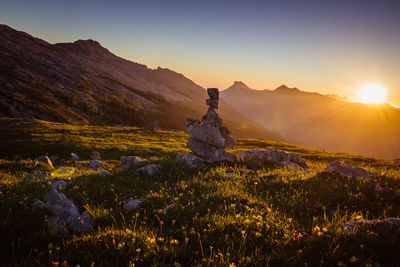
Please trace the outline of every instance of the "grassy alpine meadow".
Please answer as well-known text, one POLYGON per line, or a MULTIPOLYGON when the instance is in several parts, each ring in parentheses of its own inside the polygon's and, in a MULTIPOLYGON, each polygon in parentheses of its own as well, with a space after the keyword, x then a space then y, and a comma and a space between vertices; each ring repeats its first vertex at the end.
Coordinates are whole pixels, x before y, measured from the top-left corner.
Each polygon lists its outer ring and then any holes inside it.
POLYGON ((310 168, 303 171, 252 161, 230 164, 198 165, 195 169, 175 160, 177 154, 188 151, 186 144, 188 136, 182 132, 123 127, 74 126, 35 120, 0 119, 0 238, 1 263, 6 266, 165 266, 326 266, 398 266, 400 261, 400 233, 398 227, 361 227, 352 235, 340 226, 346 223, 361 219, 381 219, 400 216, 400 172, 393 161, 306 148, 294 145, 261 140, 239 139, 233 153, 244 150, 272 148, 302 155, 310 168), (47 179, 61 179, 67 182, 66 196, 74 201, 80 212, 87 211, 94 217, 95 225, 91 233, 65 237, 52 235, 47 227, 48 214, 31 212, 34 199, 42 199, 50 185, 38 182, 28 183, 23 180, 35 167, 27 158, 57 155, 61 159, 54 162, 55 166, 69 167, 73 174, 60 173, 57 169, 48 169, 53 175, 47 179), (335 158, 369 170, 383 190, 378 191, 369 183, 360 180, 321 173, 335 158), (79 164, 87 167, 91 154, 99 154, 111 176, 102 177, 85 167, 77 168, 76 162, 70 160, 70 152, 77 153, 81 158, 79 164), (120 165, 120 156, 135 155, 148 161, 123 172, 120 165), (162 164, 161 170, 153 176, 136 172, 138 168, 149 163, 162 164), (123 205, 131 199, 143 199, 143 203, 138 210, 124 211, 123 205))

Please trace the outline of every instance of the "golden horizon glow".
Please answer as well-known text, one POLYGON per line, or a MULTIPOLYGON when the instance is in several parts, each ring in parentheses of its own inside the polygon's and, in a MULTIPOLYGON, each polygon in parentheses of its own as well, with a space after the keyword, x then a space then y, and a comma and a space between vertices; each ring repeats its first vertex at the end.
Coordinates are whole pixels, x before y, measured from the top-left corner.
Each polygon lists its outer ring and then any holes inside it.
POLYGON ((377 84, 365 84, 358 92, 358 97, 360 102, 366 104, 379 104, 386 103, 387 101, 386 96, 387 98, 387 91, 388 91, 384 86, 377 84))

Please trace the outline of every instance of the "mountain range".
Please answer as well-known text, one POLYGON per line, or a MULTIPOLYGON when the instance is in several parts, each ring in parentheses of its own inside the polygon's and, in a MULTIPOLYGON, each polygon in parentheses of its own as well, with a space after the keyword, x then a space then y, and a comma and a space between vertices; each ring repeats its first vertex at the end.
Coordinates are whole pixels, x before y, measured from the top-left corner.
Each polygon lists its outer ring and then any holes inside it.
MULTIPOLYGON (((0 117, 13 117, 34 118, 51 121, 90 125, 115 125, 152 126, 156 121, 159 127, 167 129, 185 129, 184 121, 185 117, 201 118, 207 108, 205 101, 207 97, 206 90, 181 74, 164 68, 151 69, 144 65, 127 60, 115 55, 94 40, 79 40, 72 43, 64 43, 52 44, 23 32, 15 30, 5 25, 0 25, 0 117)), ((400 110, 387 105, 368 105, 357 103, 351 103, 340 97, 306 92, 283 85, 273 90, 259 90, 251 89, 242 82, 235 82, 232 86, 221 92, 219 114, 235 136, 291 142, 332 151, 348 152, 390 158, 400 158, 400 110)))
POLYGON ((390 158, 400 157, 400 109, 395 108, 388 104, 376 105, 370 105, 358 103, 351 103, 340 97, 302 91, 296 88, 290 88, 284 85, 272 90, 255 90, 250 88, 242 82, 236 82, 230 87, 221 93, 221 98, 233 106, 240 106, 240 112, 249 119, 280 135, 303 145, 339 152, 348 152, 390 158))

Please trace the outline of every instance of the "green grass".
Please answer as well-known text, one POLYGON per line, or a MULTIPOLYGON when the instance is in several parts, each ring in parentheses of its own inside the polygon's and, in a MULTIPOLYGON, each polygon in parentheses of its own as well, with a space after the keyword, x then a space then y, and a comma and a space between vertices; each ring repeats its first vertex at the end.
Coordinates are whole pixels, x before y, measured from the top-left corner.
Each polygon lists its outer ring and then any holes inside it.
POLYGON ((239 138, 234 152, 249 149, 264 149, 268 147, 300 154, 306 159, 310 171, 296 171, 277 166, 264 165, 250 161, 236 165, 216 164, 192 169, 174 160, 177 154, 184 151, 188 136, 183 132, 151 131, 138 128, 84 127, 38 121, 25 121, 14 119, 0 119, 0 190, 0 240, 1 262, 6 265, 18 266, 41 265, 128 266, 170 265, 181 266, 201 265, 206 266, 301 265, 395 266, 399 261, 400 233, 398 228, 364 228, 351 236, 341 230, 340 225, 361 218, 375 219, 400 216, 400 170, 385 169, 395 163, 388 160, 311 149, 289 144, 239 138), (46 214, 32 214, 31 207, 34 198, 42 199, 50 186, 38 183, 24 183, 23 178, 34 168, 28 161, 13 162, 14 155, 33 158, 44 154, 55 155, 65 159, 61 166, 75 167, 68 157, 71 152, 78 153, 83 160, 79 162, 87 165, 90 154, 97 151, 104 160, 107 169, 114 174, 109 177, 98 177, 91 171, 76 168, 70 180, 62 174, 54 173, 59 179, 66 179, 68 186, 65 194, 74 201, 80 211, 89 211, 95 219, 96 226, 93 233, 66 238, 50 236, 45 224, 46 214), (372 185, 361 181, 320 173, 333 159, 340 159, 365 168, 375 174, 375 180, 384 188, 383 192, 375 191, 372 185), (121 155, 137 155, 162 165, 161 171, 153 177, 136 173, 136 167, 123 172, 118 164, 121 155), (139 210, 128 212, 122 210, 124 203, 133 198, 146 199, 139 210), (175 205, 167 211, 163 210, 170 204, 175 205), (283 179, 276 178, 279 173, 283 179))

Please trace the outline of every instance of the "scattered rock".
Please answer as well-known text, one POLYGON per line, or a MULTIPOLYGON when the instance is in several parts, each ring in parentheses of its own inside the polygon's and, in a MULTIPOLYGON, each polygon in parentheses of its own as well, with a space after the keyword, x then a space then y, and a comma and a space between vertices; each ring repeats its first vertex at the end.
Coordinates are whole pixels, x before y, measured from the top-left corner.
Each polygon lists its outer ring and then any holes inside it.
POLYGON ((400 225, 400 218, 386 218, 388 219, 376 220, 365 220, 365 219, 353 221, 342 225, 342 228, 347 230, 349 234, 354 234, 356 229, 364 225, 386 225, 389 227, 399 227, 400 225))
POLYGON ((102 177, 111 176, 112 174, 111 172, 104 170, 103 171, 97 172, 95 175, 102 177))
POLYGON ((79 216, 75 218, 73 218, 69 221, 69 225, 68 227, 72 232, 73 233, 88 233, 92 231, 92 226, 94 225, 94 221, 91 215, 86 211, 79 216))
POLYGON ((138 209, 140 206, 144 201, 139 199, 135 199, 131 200, 127 202, 126 203, 123 208, 123 209, 127 211, 134 210, 138 209))
POLYGON ((99 154, 93 154, 89 157, 93 160, 101 160, 101 158, 99 154))
MULTIPOLYGON (((207 91, 210 98, 206 100, 206 104, 210 106, 207 112, 203 117, 201 121, 189 118, 184 121, 187 127, 187 132, 190 136, 187 146, 193 153, 197 157, 196 160, 211 163, 224 161, 237 162, 238 160, 236 156, 226 151, 225 148, 232 149, 235 144, 235 140, 229 136, 230 132, 228 128, 222 124, 222 120, 215 111, 218 107, 219 94, 218 89, 209 87, 207 91), (199 157, 202 160, 198 160, 199 157)), ((180 156, 182 159, 191 163, 188 165, 193 165, 191 160, 189 159, 194 157, 189 154, 180 156)))
POLYGON ((160 170, 162 166, 158 164, 149 164, 143 167, 138 169, 137 171, 140 172, 144 172, 151 176, 158 172, 160 171, 158 170, 160 170))
POLYGON ((85 212, 81 215, 78 209, 73 202, 62 193, 60 193, 53 189, 52 189, 44 195, 44 202, 39 200, 35 200, 32 205, 32 211, 46 210, 51 216, 48 221, 48 225, 51 233, 58 234, 66 235, 78 233, 86 233, 91 231, 94 223, 93 219, 89 213, 85 212))
POLYGON ((75 161, 79 161, 80 158, 78 154, 76 153, 72 153, 70 154, 71 156, 71 160, 75 161))
POLYGON ((31 171, 25 179, 25 182, 33 182, 43 178, 50 177, 51 175, 52 174, 48 171, 35 170, 31 171))
POLYGON ((65 181, 59 180, 57 181, 55 181, 51 183, 51 189, 58 191, 62 191, 66 190, 67 187, 67 183, 65 181))
POLYGON ((166 205, 168 206, 164 208, 163 211, 165 213, 172 209, 173 208, 177 207, 176 206, 175 204, 168 204, 170 205, 166 205))
POLYGON ((301 156, 289 153, 285 151, 280 151, 268 148, 264 151, 258 150, 246 150, 241 152, 237 154, 238 157, 243 159, 252 158, 258 159, 265 162, 270 163, 277 164, 282 166, 291 167, 297 169, 304 169, 308 167, 305 161, 301 156))
POLYGON ((132 167, 133 166, 137 165, 143 160, 139 157, 135 156, 123 156, 120 158, 121 162, 121 166, 122 170, 126 170, 132 167))
POLYGON ((362 168, 352 166, 352 165, 344 163, 338 160, 334 160, 323 172, 326 173, 334 173, 338 174, 343 177, 355 177, 353 178, 361 177, 370 178, 374 176, 373 174, 369 172, 362 168))
POLYGON ((104 167, 104 164, 99 160, 91 160, 89 163, 89 168, 95 170, 99 169, 104 167))
POLYGON ((198 156, 191 152, 185 152, 187 153, 182 153, 178 155, 177 156, 177 161, 185 162, 188 165, 193 168, 197 167, 196 166, 196 163, 204 162, 204 159, 198 156))
POLYGON ((52 163, 50 159, 48 158, 50 157, 45 156, 41 156, 37 158, 34 160, 34 164, 35 168, 39 163, 41 163, 51 168, 54 168, 52 163))
POLYGON ((383 191, 383 188, 374 180, 371 178, 375 176, 374 175, 364 169, 359 167, 355 167, 349 164, 344 163, 338 160, 334 160, 323 172, 324 173, 335 173, 343 177, 352 177, 358 179, 356 180, 364 181, 372 185, 376 191, 383 191))

